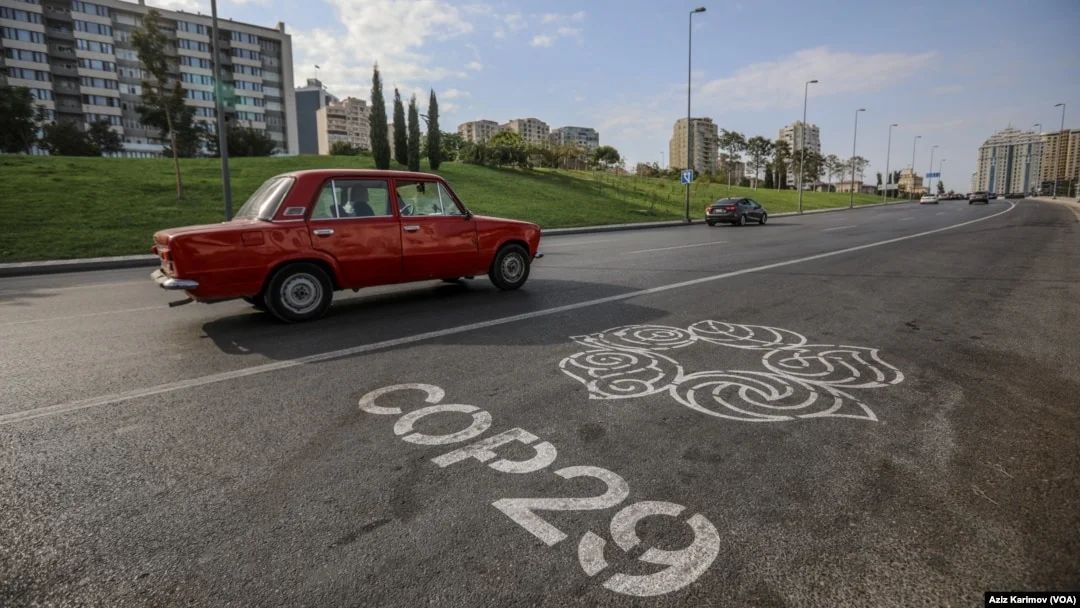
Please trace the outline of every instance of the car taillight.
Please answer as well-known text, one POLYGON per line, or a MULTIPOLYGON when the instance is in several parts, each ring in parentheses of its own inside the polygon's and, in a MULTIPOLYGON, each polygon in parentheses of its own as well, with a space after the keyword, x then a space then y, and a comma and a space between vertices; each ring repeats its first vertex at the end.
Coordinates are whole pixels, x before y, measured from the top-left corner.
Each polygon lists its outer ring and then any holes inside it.
POLYGON ((735 211, 737 207, 733 206, 728 206, 724 208, 727 211, 735 211))
POLYGON ((707 214, 711 209, 711 206, 706 206, 704 210, 707 214))

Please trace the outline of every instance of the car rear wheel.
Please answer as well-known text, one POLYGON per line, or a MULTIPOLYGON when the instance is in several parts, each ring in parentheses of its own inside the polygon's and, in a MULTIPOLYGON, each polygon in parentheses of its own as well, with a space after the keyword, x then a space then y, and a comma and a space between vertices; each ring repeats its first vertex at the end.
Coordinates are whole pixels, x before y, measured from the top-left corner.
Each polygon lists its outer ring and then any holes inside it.
POLYGON ((515 244, 510 244, 499 250, 495 257, 489 272, 489 278, 495 286, 502 290, 514 290, 520 288, 526 281, 529 275, 530 268, 529 257, 525 248, 515 244))
POLYGON ((714 221, 707 221, 707 225, 710 227, 714 227, 716 224, 716 222, 714 221))
POLYGON ((759 220, 759 224, 761 225, 765 225, 768 219, 768 217, 766 213, 762 213, 762 214, 759 220))
POLYGON ((271 280, 266 291, 266 302, 268 311, 283 322, 292 323, 307 321, 321 317, 330 306, 333 295, 333 285, 325 271, 312 263, 295 263, 280 269, 271 280))

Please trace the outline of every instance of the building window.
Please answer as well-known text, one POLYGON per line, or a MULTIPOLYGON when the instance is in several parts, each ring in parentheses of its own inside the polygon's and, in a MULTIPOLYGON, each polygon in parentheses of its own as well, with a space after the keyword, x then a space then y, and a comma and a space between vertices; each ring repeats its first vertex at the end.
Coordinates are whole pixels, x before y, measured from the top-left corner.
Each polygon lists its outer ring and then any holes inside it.
POLYGON ((183 21, 177 21, 177 31, 181 31, 203 35, 207 35, 208 30, 207 26, 183 21))
POLYGON ((86 113, 84 116, 87 123, 94 123, 103 120, 114 126, 122 126, 121 116, 107 115, 92 113, 86 113))
POLYGON ((241 80, 237 80, 235 83, 235 89, 254 91, 263 91, 263 85, 259 83, 241 80))
POLYGON ((19 49, 9 48, 4 48, 4 56, 9 59, 40 63, 48 63, 48 56, 44 53, 19 49))
POLYGON ((231 40, 255 45, 259 44, 259 38, 252 34, 245 33, 233 31, 231 34, 231 40))
POLYGON ((47 82, 51 81, 51 73, 44 71, 40 71, 26 68, 10 67, 7 70, 7 74, 9 78, 16 78, 20 79, 42 81, 47 82))
POLYGON ((115 90, 119 90, 119 81, 100 78, 83 76, 80 80, 82 86, 115 90))
POLYGON ((0 29, 0 37, 7 39, 40 44, 45 44, 44 34, 15 28, 4 27, 0 29))
POLYGON ((80 68, 97 70, 102 71, 115 72, 117 68, 116 64, 112 62, 104 61, 94 59, 78 58, 78 64, 80 68))
POLYGON ((116 22, 122 24, 136 26, 142 26, 142 19, 141 17, 125 13, 118 13, 115 17, 116 22))
POLYGON ((117 58, 127 61, 131 61, 135 62, 139 61, 138 55, 136 51, 128 49, 116 49, 115 53, 117 58))
POLYGON ((280 54, 280 42, 273 40, 265 39, 260 41, 260 47, 264 53, 273 54, 280 54))
POLYGON ((212 69, 213 65, 212 61, 208 59, 186 56, 181 56, 180 61, 181 65, 206 69, 212 69))
POLYGON ((238 64, 233 66, 233 72, 236 74, 248 75, 257 77, 262 76, 263 71, 260 67, 238 64))
POLYGON ((236 99, 236 105, 245 105, 257 107, 265 107, 265 102, 263 99, 243 96, 238 96, 236 99))
POLYGON ((42 107, 38 105, 38 110, 41 114, 44 119, 50 121, 55 121, 55 110, 42 107))
POLYGON ((216 118, 216 112, 214 108, 197 107, 195 110, 195 116, 211 118, 216 118))
POLYGON ((80 50, 84 50, 94 52, 105 54, 113 54, 114 50, 114 46, 112 44, 82 39, 77 39, 77 46, 80 50))
POLYGON ((239 120, 244 120, 254 122, 265 122, 265 115, 256 113, 244 111, 236 111, 236 118, 239 120))
POLYGON ((235 57, 248 59, 253 60, 260 60, 260 53, 257 51, 252 51, 247 49, 235 48, 231 48, 231 56, 235 57))
POLYGON ((112 36, 112 29, 110 25, 74 20, 75 30, 81 32, 105 36, 112 36))
POLYGON ((42 23, 41 14, 39 13, 13 9, 6 7, 0 7, 0 18, 30 23, 38 24, 42 23))
POLYGON ((124 30, 114 30, 114 40, 127 43, 130 42, 130 38, 131 32, 124 30))
POLYGON ((209 91, 193 90, 186 90, 185 94, 188 99, 198 100, 205 101, 213 101, 214 99, 213 93, 209 91))
POLYGON ((123 77, 135 79, 142 79, 148 77, 148 73, 144 69, 127 67, 120 66, 118 69, 119 75, 123 77))
POLYGON ((83 95, 82 98, 83 104, 88 105, 94 105, 110 107, 119 107, 119 99, 117 98, 98 95, 83 95))
POLYGON ((31 88, 29 90, 31 94, 36 100, 43 101, 53 101, 54 99, 52 90, 38 89, 31 88))
POLYGON ((281 92, 280 88, 271 86, 263 86, 262 89, 265 95, 273 96, 277 97, 281 97, 281 92))
POLYGON ((209 47, 208 43, 184 39, 179 39, 177 42, 178 47, 184 49, 202 52, 209 52, 209 47))
POLYGON ((185 72, 181 74, 182 80, 184 82, 195 84, 211 86, 213 85, 213 77, 209 75, 196 74, 185 72))
POLYGON ((104 17, 108 17, 110 14, 108 7, 98 5, 77 0, 73 0, 71 11, 86 13, 104 17))
POLYGON ((280 74, 277 72, 263 69, 262 71, 261 69, 263 80, 269 82, 280 82, 280 74))

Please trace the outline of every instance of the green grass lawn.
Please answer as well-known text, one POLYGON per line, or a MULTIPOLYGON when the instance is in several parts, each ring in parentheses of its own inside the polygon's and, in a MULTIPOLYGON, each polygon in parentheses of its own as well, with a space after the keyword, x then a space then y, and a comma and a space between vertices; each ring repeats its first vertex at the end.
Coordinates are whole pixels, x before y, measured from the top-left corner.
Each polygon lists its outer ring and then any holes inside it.
MULTIPOLYGON (((219 161, 215 159, 181 159, 186 196, 177 202, 171 160, 12 156, 0 155, 0 262, 79 258, 148 253, 153 232, 163 228, 224 220, 219 161)), ((682 217, 684 190, 679 183, 666 180, 568 171, 497 169, 457 163, 444 163, 439 171, 474 213, 533 221, 547 228, 674 219, 682 217)), ((267 158, 237 158, 230 163, 235 210, 268 177, 288 171, 318 168, 374 168, 371 157, 302 156, 267 158)), ((773 213, 796 210, 796 192, 732 187, 731 195, 751 195, 773 213)), ((726 185, 698 183, 692 187, 692 217, 700 217, 705 204, 728 194, 726 185)), ((804 209, 812 209, 847 205, 847 194, 804 193, 804 209)), ((875 196, 855 195, 856 205, 879 201, 875 196)))

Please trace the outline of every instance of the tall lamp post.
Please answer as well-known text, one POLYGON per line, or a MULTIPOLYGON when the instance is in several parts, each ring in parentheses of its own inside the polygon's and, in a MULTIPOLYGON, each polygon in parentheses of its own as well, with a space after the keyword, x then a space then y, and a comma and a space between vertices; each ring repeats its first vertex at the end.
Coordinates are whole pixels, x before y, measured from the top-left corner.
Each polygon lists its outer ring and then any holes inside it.
POLYGON ((909 196, 913 194, 915 189, 915 175, 914 171, 915 161, 916 148, 917 140, 921 138, 921 135, 916 135, 913 139, 913 149, 911 169, 911 192, 909 192, 909 196))
POLYGON ((855 119, 853 139, 853 149, 851 161, 852 165, 852 175, 849 192, 849 208, 853 208, 854 185, 855 181, 856 164, 856 149, 858 116, 860 112, 864 112, 865 108, 860 108, 855 111, 855 119))
MULTIPOLYGON (((934 151, 939 146, 934 144, 931 148, 930 157, 930 163, 928 171, 928 175, 932 173, 932 165, 933 161, 934 151)), ((932 178, 927 176, 927 194, 931 194, 930 182, 932 184, 932 178)))
MULTIPOLYGON (((692 77, 691 73, 692 55, 692 18, 695 13, 701 13, 706 11, 706 7, 697 7, 689 13, 688 40, 688 75, 687 110, 687 120, 686 124, 687 134, 687 147, 686 168, 692 170, 692 139, 691 116, 691 81, 692 77)), ((685 185, 685 219, 686 223, 690 223, 690 182, 685 185)))
POLYGON ((225 218, 227 222, 232 219, 232 206, 228 151, 227 132, 222 97, 224 93, 221 75, 221 60, 219 54, 219 36, 216 0, 211 0, 212 18, 212 48, 214 56, 213 67, 216 93, 215 98, 216 127, 217 132, 223 184, 223 192, 225 207, 225 218))
MULTIPOLYGON (((1059 141, 1058 150, 1064 150, 1065 152, 1066 159, 1059 159, 1057 163, 1059 167, 1066 163, 1062 162, 1062 161, 1067 159, 1068 142, 1065 136, 1064 127, 1064 122, 1066 103, 1057 103, 1054 107, 1061 107, 1062 109, 1061 128, 1059 134, 1059 141)), ((1055 177, 1053 199, 1057 199, 1057 195, 1060 171, 1055 168, 1055 177)), ((1054 158, 1057 158, 1056 153, 1054 158)))
POLYGON ((661 151, 661 168, 662 170, 666 168, 665 165, 665 153, 661 151))
MULTIPOLYGON (((1041 137, 1042 123, 1034 123, 1032 127, 1038 127, 1038 131, 1035 132, 1040 136, 1040 144, 1041 142, 1041 137)), ((1038 192, 1041 196, 1042 185, 1041 174, 1038 180, 1039 185, 1038 188, 1038 192)), ((1030 164, 1031 155, 1029 153, 1028 158, 1028 163, 1030 164)), ((1040 169, 1042 168, 1040 165, 1040 169)))
POLYGON ((938 179, 939 189, 941 188, 942 184, 941 173, 943 165, 943 164, 947 159, 942 158, 939 162, 939 166, 938 179))
POLYGON ((805 145, 807 125, 806 122, 808 86, 810 84, 818 83, 818 79, 806 81, 804 85, 804 108, 803 119, 801 129, 801 143, 800 148, 802 151, 800 155, 800 165, 798 183, 798 213, 802 214, 803 169, 805 153, 805 145))
POLYGON ((889 172, 889 163, 891 155, 891 131, 893 127, 898 126, 897 122, 889 125, 888 134, 888 142, 887 159, 886 172, 885 187, 883 195, 883 203, 887 204, 888 187, 891 176, 889 172))

